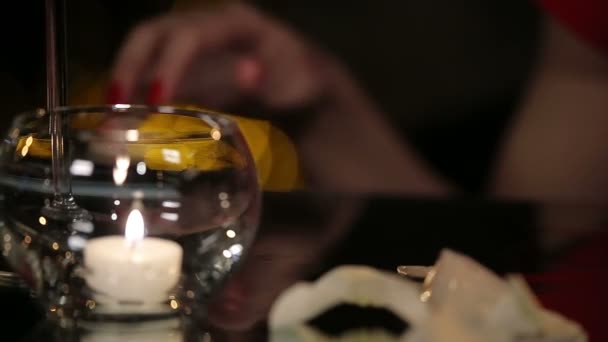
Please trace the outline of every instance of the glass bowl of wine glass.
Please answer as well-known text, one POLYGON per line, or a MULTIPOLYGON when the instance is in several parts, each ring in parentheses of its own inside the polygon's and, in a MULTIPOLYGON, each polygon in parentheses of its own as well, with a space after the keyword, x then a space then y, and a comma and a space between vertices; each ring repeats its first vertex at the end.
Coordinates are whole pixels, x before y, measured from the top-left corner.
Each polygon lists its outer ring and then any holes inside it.
POLYGON ((59 108, 51 115, 42 110, 22 114, 16 118, 0 149, 0 179, 4 208, 0 225, 1 251, 13 270, 21 276, 42 301, 51 317, 62 319, 80 318, 97 320, 146 319, 198 312, 243 258, 255 235, 260 214, 260 196, 255 167, 247 145, 236 124, 222 114, 164 106, 156 107, 117 104, 112 106, 59 108))

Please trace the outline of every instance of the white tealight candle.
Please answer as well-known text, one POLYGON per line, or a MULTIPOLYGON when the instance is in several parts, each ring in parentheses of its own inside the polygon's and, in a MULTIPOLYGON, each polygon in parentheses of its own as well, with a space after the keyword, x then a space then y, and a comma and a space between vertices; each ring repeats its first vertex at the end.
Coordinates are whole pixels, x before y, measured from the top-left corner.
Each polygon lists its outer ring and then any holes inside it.
POLYGON ((84 261, 86 269, 86 275, 85 279, 88 286, 101 295, 97 300, 103 302, 105 298, 113 302, 160 303, 168 300, 170 291, 177 285, 180 275, 183 251, 180 245, 173 241, 154 237, 144 237, 145 230, 143 216, 139 210, 135 209, 130 213, 126 223, 125 236, 111 236, 96 238, 89 241, 84 250, 84 261))

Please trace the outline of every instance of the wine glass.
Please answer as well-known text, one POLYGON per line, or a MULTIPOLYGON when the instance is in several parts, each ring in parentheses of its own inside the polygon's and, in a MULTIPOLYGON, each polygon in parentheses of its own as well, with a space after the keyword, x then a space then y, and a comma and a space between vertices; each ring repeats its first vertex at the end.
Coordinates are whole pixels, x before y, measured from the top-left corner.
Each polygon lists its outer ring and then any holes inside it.
POLYGON ((222 114, 164 106, 157 107, 117 104, 112 106, 59 108, 55 113, 63 117, 64 164, 68 168, 74 200, 87 214, 65 218, 48 215, 54 196, 48 114, 42 110, 23 114, 17 117, 0 150, 0 183, 4 199, 3 221, 0 225, 1 251, 9 264, 35 292, 46 306, 49 316, 63 320, 78 318, 112 320, 152 319, 180 314, 190 315, 202 312, 208 299, 240 261, 254 238, 260 214, 260 195, 255 167, 248 148, 236 124, 222 114))

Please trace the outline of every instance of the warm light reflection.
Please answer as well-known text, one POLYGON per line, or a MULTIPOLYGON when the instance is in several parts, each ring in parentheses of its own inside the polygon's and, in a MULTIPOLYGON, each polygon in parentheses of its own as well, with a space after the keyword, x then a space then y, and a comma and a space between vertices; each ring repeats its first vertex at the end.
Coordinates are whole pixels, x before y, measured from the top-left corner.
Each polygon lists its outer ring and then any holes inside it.
POLYGON ((236 232, 233 230, 227 230, 226 233, 227 237, 232 238, 234 238, 236 236, 236 232))
POLYGON ((174 213, 162 212, 160 215, 161 218, 166 220, 175 222, 178 221, 179 217, 180 216, 176 213, 174 213))
POLYGON ((33 138, 34 137, 30 136, 26 139, 25 144, 26 145, 22 148, 21 153, 22 157, 24 157, 28 154, 29 150, 30 147, 33 142, 33 138))
POLYGON ((158 109, 159 112, 164 113, 171 114, 175 113, 175 108, 171 106, 159 106, 158 109))
POLYGON ((83 249, 87 242, 83 237, 76 235, 74 235, 69 237, 67 242, 70 249, 78 251, 83 249))
POLYGON ((243 246, 240 244, 233 244, 229 249, 232 255, 240 255, 243 249, 243 246))
POLYGON ((128 168, 130 165, 130 157, 128 156, 118 156, 116 159, 116 168, 124 169, 128 169, 128 168))
POLYGON ((433 280, 436 274, 436 270, 435 268, 431 268, 427 274, 424 280, 423 285, 425 287, 430 287, 433 280))
POLYGON ((176 201, 163 201, 161 205, 166 208, 179 208, 181 207, 181 203, 176 201))
POLYGON ((93 300, 87 300, 86 302, 86 306, 89 310, 93 310, 96 306, 96 302, 93 300))
POLYGON ((40 216, 38 220, 41 225, 43 225, 43 226, 47 224, 47 221, 45 217, 44 216, 40 216))
POLYGON ((431 296, 431 292, 430 290, 426 290, 428 291, 424 291, 420 296, 420 300, 423 302, 427 302, 430 298, 431 296))
POLYGON ((119 186, 123 185, 127 177, 127 170, 119 169, 118 168, 114 168, 113 173, 113 177, 115 184, 119 186))
POLYGON ((58 250, 59 248, 59 244, 57 242, 53 242, 52 245, 52 249, 54 250, 58 250))
POLYGON ((133 244, 143 240, 145 233, 145 229, 143 216, 139 209, 133 209, 130 213, 127 219, 126 223, 125 234, 125 238, 128 244, 133 244))
POLYGON ((70 172, 72 175, 79 176, 91 176, 93 173, 94 167, 94 163, 88 160, 75 159, 72 163, 70 167, 70 172))
POLYGON ((232 257, 232 253, 228 250, 223 250, 223 252, 222 253, 225 258, 230 258, 232 257))
POLYGON ((128 169, 130 165, 130 160, 129 156, 117 156, 115 163, 115 167, 113 170, 113 177, 115 184, 119 186, 123 185, 127 177, 128 173, 128 169))
POLYGON ((135 142, 139 140, 139 131, 134 129, 132 129, 126 131, 125 136, 126 140, 130 142, 135 142))
POLYGON ((136 166, 136 172, 140 175, 145 175, 147 170, 147 166, 146 166, 145 162, 141 161, 143 162, 138 162, 136 166))
POLYGON ((215 129, 212 129, 210 134, 212 138, 212 139, 216 140, 216 141, 221 139, 222 135, 220 131, 219 130, 214 128, 215 129))
POLYGON ((180 151, 174 149, 170 149, 162 148, 161 153, 163 158, 166 162, 176 164, 180 164, 181 162, 181 155, 180 151))
POLYGON ((172 309, 177 309, 179 306, 177 301, 173 299, 173 300, 170 301, 170 305, 172 309))
POLYGON ((92 222, 88 221, 80 220, 78 220, 73 222, 71 226, 73 230, 80 232, 89 234, 93 232, 94 230, 94 226, 92 222))
POLYGON ((120 199, 119 201, 118 199, 114 201, 114 205, 119 206, 121 202, 120 203, 120 199))

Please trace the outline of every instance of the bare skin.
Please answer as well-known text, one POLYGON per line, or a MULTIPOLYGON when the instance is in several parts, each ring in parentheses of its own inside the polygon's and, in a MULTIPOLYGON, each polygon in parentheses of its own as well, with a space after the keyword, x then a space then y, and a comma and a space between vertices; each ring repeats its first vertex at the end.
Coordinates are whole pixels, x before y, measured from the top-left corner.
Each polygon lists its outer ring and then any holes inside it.
POLYGON ((602 189, 608 189, 608 103, 608 58, 554 22, 550 20, 546 26, 546 38, 535 76, 529 86, 529 90, 512 124, 496 161, 494 177, 488 189, 490 193, 500 197, 530 199, 546 203, 545 209, 541 218, 545 231, 543 239, 547 249, 553 249, 570 240, 591 230, 597 229, 605 218, 606 207, 608 203, 608 193, 602 189))

